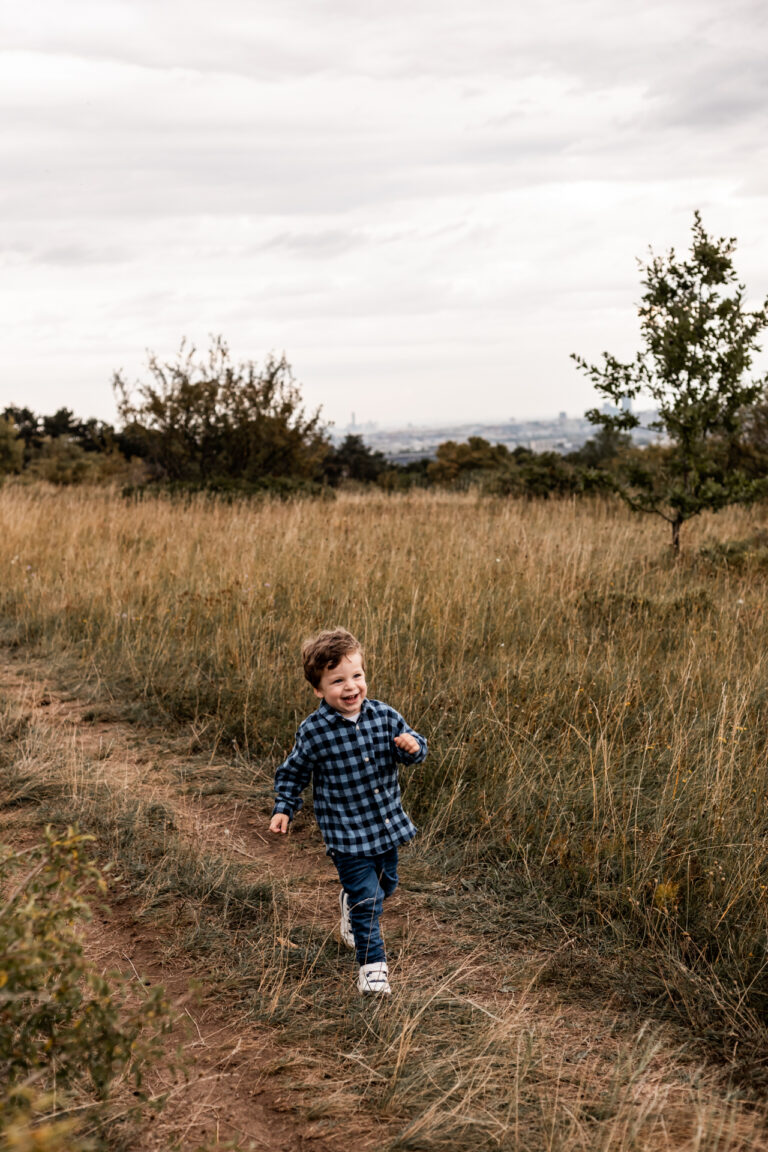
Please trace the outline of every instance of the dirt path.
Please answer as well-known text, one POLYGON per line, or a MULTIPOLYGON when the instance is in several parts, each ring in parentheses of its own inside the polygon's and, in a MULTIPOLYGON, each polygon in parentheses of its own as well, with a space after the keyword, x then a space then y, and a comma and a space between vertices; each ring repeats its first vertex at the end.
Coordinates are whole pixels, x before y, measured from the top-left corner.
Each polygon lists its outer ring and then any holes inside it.
POLYGON ((178 1076, 164 1071, 151 1073, 148 1086, 153 1094, 171 1094, 161 1113, 144 1127, 141 1150, 164 1152, 169 1148, 206 1147, 233 1140, 238 1147, 275 1150, 298 1150, 306 1148, 307 1129, 290 1121, 278 1094, 269 1089, 266 1073, 278 1054, 270 1035, 222 1012, 219 1001, 190 994, 190 986, 200 980, 197 970, 165 962, 155 940, 149 939, 132 918, 130 902, 112 908, 110 916, 98 915, 87 929, 87 949, 90 959, 104 971, 117 970, 134 977, 138 996, 144 984, 163 985, 182 1025, 169 1040, 169 1053, 180 1047, 187 1067, 186 1075, 178 1076))
MULTIPOLYGON (((108 910, 100 910, 86 929, 86 952, 102 971, 118 970, 135 981, 138 996, 146 983, 163 985, 182 1024, 168 1040, 169 1055, 181 1048, 187 1067, 186 1076, 157 1073, 148 1084, 153 1094, 171 1094, 161 1113, 147 1124, 141 1136, 141 1152, 206 1148, 232 1141, 237 1148, 283 1152, 332 1152, 316 1125, 295 1119, 293 1101, 276 1086, 274 1073, 286 1060, 276 1035, 226 1011, 214 988, 201 987, 200 964, 181 962, 171 939, 160 930, 148 933, 135 898, 117 883, 111 886, 108 910)), ((39 667, 10 660, 0 664, 0 695, 15 702, 24 714, 64 730, 86 758, 111 764, 124 789, 171 803, 189 839, 251 863, 261 876, 292 874, 302 881, 296 895, 311 902, 317 883, 329 883, 322 850, 307 844, 307 828, 291 846, 270 842, 256 827, 264 822, 250 815, 242 804, 198 803, 180 794, 167 779, 167 769, 180 761, 177 750, 166 758, 166 772, 147 771, 148 762, 154 762, 158 732, 137 734, 131 726, 109 718, 87 701, 53 689, 39 667), (149 736, 151 757, 141 745, 141 736, 149 736)), ((0 839, 22 848, 39 839, 33 811, 13 808, 0 813, 0 839)), ((360 1148, 370 1147, 363 1131, 360 1148)))
MULTIPOLYGON (((177 1029, 168 1046, 180 1045, 189 1061, 189 1082, 157 1072, 151 1088, 171 1095, 161 1115, 145 1124, 140 1146, 143 1152, 217 1147, 230 1140, 237 1149, 331 1152, 343 1145, 363 1152, 383 1148, 392 1132, 386 1118, 349 1111, 331 1134, 322 1110, 315 1120, 303 1105, 304 1098, 281 1070, 312 1056, 312 1040, 287 1039, 280 1028, 254 1024, 216 988, 198 957, 185 959, 171 930, 159 925, 148 932, 138 897, 118 882, 112 885, 109 907, 87 929, 87 951, 102 970, 119 969, 134 979, 138 996, 145 981, 163 984, 185 1027, 177 1029)), ((286 894, 288 924, 333 936, 337 929, 337 878, 312 821, 299 819, 290 837, 271 837, 266 830, 271 803, 269 782, 248 799, 227 793, 227 765, 211 762, 168 733, 125 723, 116 711, 54 688, 42 665, 6 656, 0 663, 0 696, 62 739, 109 777, 112 786, 172 808, 177 829, 190 843, 245 866, 247 876, 258 883, 276 882, 286 894)), ((515 997, 520 1025, 545 1037, 552 1065, 565 1089, 583 1093, 587 1068, 608 1084, 626 1043, 609 1005, 565 1005, 555 991, 534 989, 536 973, 548 963, 548 953, 529 948, 516 957, 514 989, 488 949, 478 947, 477 928, 442 899, 451 893, 449 883, 428 873, 419 860, 404 860, 402 889, 387 905, 385 924, 396 975, 402 962, 410 978, 438 988, 450 966, 465 968, 451 985, 451 995, 494 1021, 515 997)), ((637 1148, 699 1148, 694 1139, 702 1106, 692 1086, 700 1070, 681 1061, 672 1046, 661 1044, 634 1088, 634 1111, 666 1109, 656 1139, 637 1148)), ((33 808, 0 810, 0 838, 19 844, 34 833, 33 808)), ((744 1118, 745 1141, 723 1147, 768 1148, 749 1132, 755 1126, 744 1118)), ((352 986, 355 965, 342 957, 339 980, 352 986)), ((319 1094, 322 1090, 322 1071, 316 1073, 319 1094)))

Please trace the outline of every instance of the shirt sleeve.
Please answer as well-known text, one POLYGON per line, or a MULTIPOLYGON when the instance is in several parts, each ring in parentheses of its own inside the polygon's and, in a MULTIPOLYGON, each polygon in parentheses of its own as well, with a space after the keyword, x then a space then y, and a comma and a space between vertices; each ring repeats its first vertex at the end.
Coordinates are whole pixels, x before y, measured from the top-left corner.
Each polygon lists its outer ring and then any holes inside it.
POLYGON ((287 758, 276 770, 275 779, 275 787, 276 799, 272 814, 287 814, 290 820, 303 806, 301 794, 311 778, 314 765, 300 729, 296 735, 294 746, 287 758))
POLYGON ((428 747, 426 738, 412 729, 406 722, 401 715, 393 709, 392 719, 394 728, 393 737, 406 733, 412 735, 417 741, 420 749, 415 753, 407 753, 394 744, 393 749, 395 759, 399 762, 406 765, 413 765, 421 763, 426 759, 428 747))

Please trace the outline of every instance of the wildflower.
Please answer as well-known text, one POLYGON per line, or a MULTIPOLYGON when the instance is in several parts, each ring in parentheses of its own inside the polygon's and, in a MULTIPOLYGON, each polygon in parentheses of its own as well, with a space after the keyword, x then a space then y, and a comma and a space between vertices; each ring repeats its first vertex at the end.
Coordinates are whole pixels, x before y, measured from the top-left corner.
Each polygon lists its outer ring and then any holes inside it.
POLYGON ((661 883, 657 884, 653 899, 654 906, 663 911, 667 910, 669 906, 676 904, 679 891, 679 884, 673 881, 666 881, 661 883))

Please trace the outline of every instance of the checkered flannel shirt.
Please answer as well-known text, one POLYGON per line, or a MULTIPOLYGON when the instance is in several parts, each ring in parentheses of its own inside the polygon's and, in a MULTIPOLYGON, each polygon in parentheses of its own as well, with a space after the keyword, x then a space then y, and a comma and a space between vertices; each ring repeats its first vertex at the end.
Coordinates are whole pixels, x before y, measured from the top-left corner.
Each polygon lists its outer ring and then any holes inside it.
POLYGON ((422 762, 427 754, 427 740, 411 729, 395 709, 379 701, 365 699, 357 721, 348 720, 322 700, 317 710, 300 725, 292 752, 277 769, 275 779, 276 801, 272 814, 283 813, 292 818, 302 805, 301 793, 312 777, 314 812, 329 854, 335 851, 358 855, 376 855, 412 839, 418 831, 402 808, 398 775, 398 763, 409 765, 422 762), (412 734, 419 743, 419 751, 409 755, 393 743, 394 737, 403 733, 412 734))

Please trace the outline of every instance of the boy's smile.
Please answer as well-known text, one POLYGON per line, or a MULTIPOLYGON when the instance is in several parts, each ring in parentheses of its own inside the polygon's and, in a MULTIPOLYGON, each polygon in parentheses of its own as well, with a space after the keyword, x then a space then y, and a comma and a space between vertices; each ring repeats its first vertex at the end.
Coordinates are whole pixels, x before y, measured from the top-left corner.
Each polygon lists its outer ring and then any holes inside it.
POLYGON ((367 694, 367 686, 360 652, 352 652, 343 657, 335 668, 326 668, 322 675, 319 686, 313 689, 316 696, 325 700, 328 705, 347 717, 358 713, 367 694))

